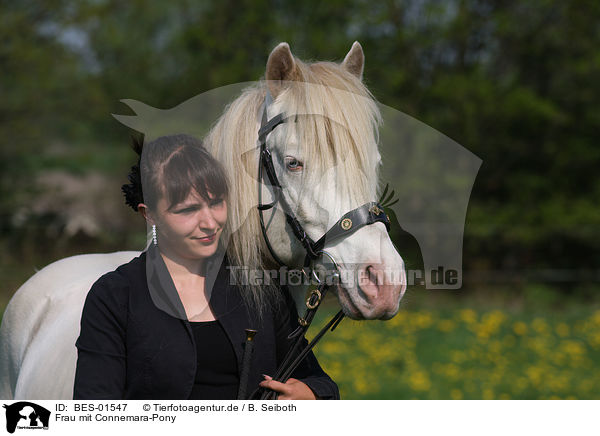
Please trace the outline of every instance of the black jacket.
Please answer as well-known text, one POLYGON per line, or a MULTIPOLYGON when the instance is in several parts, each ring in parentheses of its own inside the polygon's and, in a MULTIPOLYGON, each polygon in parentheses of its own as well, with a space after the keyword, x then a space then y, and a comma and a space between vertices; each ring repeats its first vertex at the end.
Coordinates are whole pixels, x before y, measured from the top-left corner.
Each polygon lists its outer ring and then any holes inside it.
MULTIPOLYGON (((193 333, 182 304, 164 262, 156 249, 151 248, 132 261, 101 277, 92 287, 87 296, 82 313, 80 334, 76 342, 78 356, 74 387, 74 399, 188 399, 195 379, 197 355, 193 333)), ((298 326, 296 309, 287 291, 282 289, 285 295, 285 304, 267 306, 262 322, 247 310, 238 287, 230 283, 230 272, 225 258, 207 281, 214 284, 209 303, 215 316, 223 327, 233 346, 240 372, 246 328, 257 329, 247 392, 251 393, 263 379, 261 374, 273 375, 292 342, 286 336, 298 326)), ((339 399, 338 387, 321 368, 312 351, 292 375, 309 386, 318 397, 325 399, 339 399)))

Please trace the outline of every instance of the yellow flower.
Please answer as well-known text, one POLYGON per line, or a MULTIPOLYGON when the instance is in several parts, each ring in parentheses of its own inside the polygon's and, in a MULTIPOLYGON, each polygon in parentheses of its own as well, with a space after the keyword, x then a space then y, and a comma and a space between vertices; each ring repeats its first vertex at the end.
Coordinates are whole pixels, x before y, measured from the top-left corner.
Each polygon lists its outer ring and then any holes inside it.
POLYGON ((569 340, 562 342, 561 347, 564 351, 572 357, 577 356, 581 356, 585 354, 585 349, 581 343, 577 341, 569 340))
POLYGON ((399 311, 392 319, 385 322, 386 327, 391 328, 395 328, 401 326, 402 326, 406 323, 407 317, 408 316, 406 311, 399 311))
POLYGON ((521 336, 526 334, 528 329, 527 330, 527 326, 524 322, 518 321, 513 324, 513 330, 515 333, 516 334, 521 336))
POLYGON ((475 331, 479 340, 482 341, 488 340, 490 336, 494 335, 498 332, 500 327, 506 318, 506 316, 501 312, 496 310, 491 312, 487 313, 482 316, 481 323, 476 326, 472 324, 471 328, 475 327, 475 331))
POLYGON ((446 319, 444 320, 440 320, 438 323, 438 329, 443 332, 450 332, 454 330, 456 326, 456 324, 451 320, 446 319))
POLYGON ((451 398, 454 400, 461 400, 463 397, 463 393, 458 389, 453 389, 450 394, 451 398))
POLYGON ((427 312, 418 312, 414 314, 413 321, 416 326, 421 329, 425 329, 431 326, 433 322, 433 317, 431 313, 427 312))
POLYGON ((320 347, 320 351, 331 354, 340 354, 345 352, 349 352, 348 347, 345 343, 339 341, 335 342, 331 341, 332 342, 327 342, 323 343, 320 347))
POLYGON ((459 367, 451 363, 446 365, 445 366, 445 373, 448 378, 453 380, 458 378, 460 374, 460 372, 459 367))
POLYGON ((539 334, 547 334, 550 332, 550 328, 548 324, 545 319, 541 318, 535 318, 532 322, 532 328, 539 334))
POLYGON ((427 374, 423 371, 417 371, 411 375, 409 379, 409 384, 412 389, 416 391, 426 391, 430 389, 431 385, 430 379, 427 374))
POLYGON ((543 370, 539 367, 530 366, 526 371, 526 373, 533 385, 538 385, 540 384, 542 380, 543 370))
POLYGON ((355 379, 354 383, 354 387, 358 392, 362 394, 366 394, 370 392, 372 389, 370 389, 369 384, 363 379, 355 379))
POLYGON ((600 326, 600 310, 597 310, 590 318, 593 323, 597 326, 600 326))
POLYGON ((569 327, 566 323, 562 322, 560 322, 556 327, 555 329, 557 334, 562 337, 565 337, 569 335, 570 331, 569 327))
POLYGON ((459 319, 468 324, 476 323, 477 319, 477 315, 475 311, 471 309, 462 309, 459 313, 459 319))
POLYGON ((591 345, 596 348, 599 348, 600 346, 600 332, 590 334, 588 340, 590 344, 591 345))
POLYGON ((491 330, 496 331, 506 319, 506 315, 498 310, 494 310, 494 311, 484 314, 482 318, 482 322, 487 325, 488 325, 491 330))

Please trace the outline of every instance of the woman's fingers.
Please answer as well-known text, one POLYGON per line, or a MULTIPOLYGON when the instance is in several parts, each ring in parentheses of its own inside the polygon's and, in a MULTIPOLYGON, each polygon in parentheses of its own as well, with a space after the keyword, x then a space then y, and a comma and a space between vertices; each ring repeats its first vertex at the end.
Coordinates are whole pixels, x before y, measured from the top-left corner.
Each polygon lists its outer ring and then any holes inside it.
POLYGON ((261 381, 258 385, 264 388, 271 389, 271 390, 279 393, 275 399, 280 400, 285 399, 285 395, 289 392, 289 387, 282 383, 275 380, 271 377, 267 375, 263 374, 265 380, 261 381))
POLYGON ((278 381, 272 379, 272 377, 262 374, 266 379, 259 383, 259 386, 270 389, 277 392, 281 394, 288 394, 290 390, 289 386, 285 384, 278 381))
POLYGON ((259 386, 270 389, 281 394, 276 398, 281 400, 294 399, 316 399, 316 396, 308 386, 302 382, 291 377, 285 384, 274 380, 270 376, 263 374, 265 380, 259 383, 259 386))

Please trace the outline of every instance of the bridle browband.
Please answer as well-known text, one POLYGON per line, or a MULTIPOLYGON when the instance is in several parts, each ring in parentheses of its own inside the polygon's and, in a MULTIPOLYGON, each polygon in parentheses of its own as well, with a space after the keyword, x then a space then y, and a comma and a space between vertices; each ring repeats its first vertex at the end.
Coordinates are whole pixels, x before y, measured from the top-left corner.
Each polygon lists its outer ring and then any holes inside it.
MULTIPOLYGON (((325 333, 329 329, 334 330, 345 315, 341 309, 298 355, 297 352, 319 306, 331 284, 321 280, 317 277, 311 264, 322 256, 327 256, 333 264, 336 270, 335 277, 339 278, 339 270, 335 261, 331 255, 324 250, 326 242, 331 242, 348 236, 364 226, 380 222, 384 223, 389 233, 390 227, 390 222, 382 207, 376 202, 369 202, 344 214, 328 231, 315 242, 304 230, 282 193, 283 188, 278 179, 273 163, 271 151, 267 148, 267 136, 280 125, 293 119, 295 123, 298 115, 285 117, 282 112, 270 119, 267 118, 267 111, 271 98, 267 88, 258 137, 259 156, 258 169, 258 209, 261 229, 265 243, 273 259, 281 266, 285 266, 274 250, 269 240, 263 216, 263 212, 280 204, 286 217, 286 221, 295 236, 302 245, 306 252, 303 272, 307 277, 310 273, 319 285, 311 292, 306 302, 307 309, 303 317, 299 319, 300 326, 287 337, 296 339, 295 344, 291 347, 273 379, 285 383, 295 369, 325 333), (262 204, 262 184, 265 172, 273 189, 274 199, 271 203, 262 204)), ((260 399, 276 399, 277 392, 265 390, 260 399)), ((252 399, 255 394, 261 390, 257 389, 250 397, 252 399)), ((251 342, 251 337, 246 343, 251 342)))

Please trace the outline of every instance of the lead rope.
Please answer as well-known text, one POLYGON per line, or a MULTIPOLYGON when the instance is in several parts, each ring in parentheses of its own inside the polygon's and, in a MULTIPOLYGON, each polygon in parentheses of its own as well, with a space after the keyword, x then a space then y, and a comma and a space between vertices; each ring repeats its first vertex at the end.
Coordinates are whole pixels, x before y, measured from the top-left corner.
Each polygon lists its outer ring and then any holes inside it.
MULTIPOLYGON (((334 331, 337 326, 341 321, 344 316, 343 312, 341 309, 319 332, 313 339, 298 355, 289 365, 285 370, 281 376, 274 378, 274 380, 284 383, 288 380, 293 372, 312 349, 321 339, 328 330, 334 331)), ((262 395, 261 400, 275 400, 278 394, 277 392, 269 390, 262 395)), ((297 340, 296 344, 300 344, 305 335, 303 333, 297 340)), ((293 349, 297 348, 295 345, 293 349)))
MULTIPOLYGON (((305 338, 305 334, 309 328, 320 305, 329 287, 325 282, 321 282, 318 287, 311 292, 306 302, 307 309, 304 318, 299 318, 299 324, 298 328, 288 335, 288 339, 296 338, 295 342, 289 349, 284 359, 273 378, 273 380, 285 383, 290 377, 293 372, 308 354, 317 344, 328 330, 334 331, 344 317, 344 313, 341 309, 298 354, 297 351, 305 338)), ((252 399, 262 390, 259 400, 276 400, 277 392, 259 387, 253 392, 249 398, 252 399)))
MULTIPOLYGON (((313 268, 312 273, 314 277, 319 283, 318 287, 312 290, 305 303, 307 309, 303 318, 298 319, 299 325, 293 332, 288 335, 288 339, 296 338, 295 342, 288 350, 274 377, 275 380, 285 383, 293 372, 312 348, 317 344, 328 329, 334 330, 344 316, 342 311, 338 312, 334 317, 315 337, 304 349, 297 354, 299 348, 312 321, 330 286, 326 281, 321 281, 315 273, 313 268)), ((276 399, 276 392, 265 389, 260 399, 276 399)), ((339 270, 337 264, 332 260, 337 271, 333 277, 336 281, 339 280, 339 270)), ((322 251, 322 254, 331 257, 328 253, 322 251)), ((306 266, 303 272, 306 276, 306 266)), ((257 393, 258 389, 254 392, 252 397, 257 393)))
MULTIPOLYGON (((319 283, 318 287, 312 290, 306 301, 306 305, 307 309, 303 318, 299 318, 299 327, 289 335, 287 339, 297 338, 294 344, 288 351, 274 378, 277 381, 284 383, 287 381, 293 372, 329 329, 334 330, 341 321, 344 316, 343 311, 340 310, 319 332, 307 346, 292 360, 304 338, 312 322, 317 311, 330 287, 326 281, 321 281, 315 273, 313 268, 310 270, 319 283)), ((267 391, 262 395, 261 399, 276 399, 277 393, 273 391, 267 391)), ((326 251, 320 253, 330 257, 336 270, 334 278, 339 281, 339 268, 333 259, 326 251)), ((310 262, 307 255, 305 268, 309 266, 310 262)), ((302 271, 306 274, 306 270, 302 271)))

